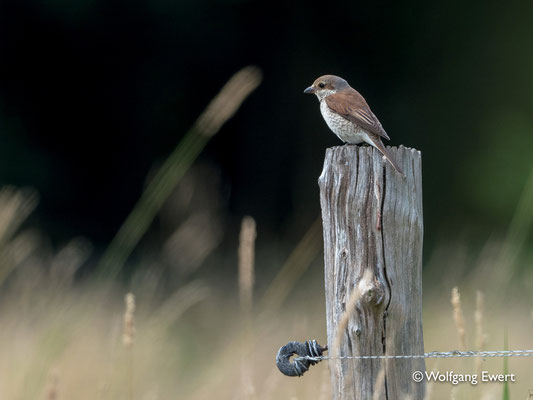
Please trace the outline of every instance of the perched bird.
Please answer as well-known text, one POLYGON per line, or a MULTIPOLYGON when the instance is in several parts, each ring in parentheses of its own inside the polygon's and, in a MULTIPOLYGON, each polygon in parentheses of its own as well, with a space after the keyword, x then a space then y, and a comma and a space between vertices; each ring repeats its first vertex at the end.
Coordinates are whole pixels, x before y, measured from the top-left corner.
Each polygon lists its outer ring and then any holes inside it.
POLYGON ((330 129, 343 141, 349 144, 367 143, 376 148, 386 157, 398 173, 403 174, 396 162, 382 142, 382 138, 390 139, 377 118, 371 110, 362 95, 350 86, 346 80, 334 75, 324 75, 315 80, 312 86, 305 89, 304 94, 315 94, 320 102, 320 108, 322 115, 330 129))

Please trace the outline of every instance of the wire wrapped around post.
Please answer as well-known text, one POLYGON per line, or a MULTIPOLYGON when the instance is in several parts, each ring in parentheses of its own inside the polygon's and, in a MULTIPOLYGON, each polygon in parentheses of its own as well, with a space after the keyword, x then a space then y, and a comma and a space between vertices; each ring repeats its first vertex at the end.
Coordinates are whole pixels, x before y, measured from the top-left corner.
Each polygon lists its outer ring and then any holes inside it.
POLYGON ((323 347, 318 344, 316 340, 312 340, 303 343, 294 341, 290 342, 286 345, 280 348, 276 357, 276 364, 278 368, 284 375, 291 376, 301 376, 308 370, 311 365, 314 365, 320 361, 303 358, 306 357, 322 357, 323 352, 327 350, 327 347, 323 347), (291 362, 290 359, 295 354, 301 357, 291 362))

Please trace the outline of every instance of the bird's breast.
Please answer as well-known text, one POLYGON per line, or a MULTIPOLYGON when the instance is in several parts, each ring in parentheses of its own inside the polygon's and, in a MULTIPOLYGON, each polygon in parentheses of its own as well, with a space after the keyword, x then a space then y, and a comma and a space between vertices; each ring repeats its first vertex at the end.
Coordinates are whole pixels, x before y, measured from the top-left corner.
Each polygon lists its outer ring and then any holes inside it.
POLYGON ((343 141, 351 144, 355 144, 363 142, 367 135, 366 132, 357 125, 331 110, 325 101, 320 101, 320 107, 321 113, 329 128, 343 141))

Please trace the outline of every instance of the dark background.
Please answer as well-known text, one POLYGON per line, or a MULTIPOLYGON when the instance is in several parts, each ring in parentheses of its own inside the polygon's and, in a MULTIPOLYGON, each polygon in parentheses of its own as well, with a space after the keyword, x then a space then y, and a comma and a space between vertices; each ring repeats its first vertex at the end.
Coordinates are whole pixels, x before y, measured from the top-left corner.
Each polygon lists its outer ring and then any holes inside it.
POLYGON ((209 144, 198 160, 219 170, 228 221, 235 228, 244 214, 255 216, 260 234, 296 241, 319 213, 317 178, 321 170, 325 148, 341 144, 322 121, 316 99, 301 93, 318 76, 329 72, 344 77, 363 94, 393 140, 387 144, 414 147, 423 152, 426 252, 433 242, 465 232, 474 240, 505 229, 533 165, 533 3, 518 1, 420 1, 330 2, 315 6, 308 2, 228 1, 3 0, 0 6, 0 185, 34 186, 42 199, 32 222, 43 229, 57 245, 74 236, 85 236, 103 250, 138 199, 151 168, 166 157, 226 80, 240 68, 251 63, 263 69, 264 81, 239 112, 209 144))

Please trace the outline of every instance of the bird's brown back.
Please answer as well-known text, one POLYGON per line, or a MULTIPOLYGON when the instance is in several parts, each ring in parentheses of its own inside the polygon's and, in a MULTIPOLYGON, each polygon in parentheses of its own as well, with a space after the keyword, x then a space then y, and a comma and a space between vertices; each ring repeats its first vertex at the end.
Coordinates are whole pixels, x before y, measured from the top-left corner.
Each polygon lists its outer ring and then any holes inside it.
POLYGON ((389 138, 378 119, 370 109, 366 101, 361 94, 351 87, 330 95, 325 98, 326 103, 331 110, 366 130, 389 140, 389 138))

